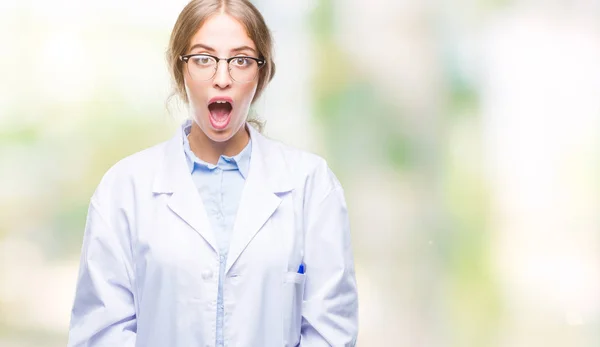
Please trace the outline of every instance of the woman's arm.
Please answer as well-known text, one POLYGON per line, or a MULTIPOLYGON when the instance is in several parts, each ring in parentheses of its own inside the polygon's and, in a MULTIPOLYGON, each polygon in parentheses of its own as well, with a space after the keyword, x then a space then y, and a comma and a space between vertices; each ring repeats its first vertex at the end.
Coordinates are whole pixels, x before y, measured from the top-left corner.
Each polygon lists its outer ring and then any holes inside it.
POLYGON ((117 233, 102 213, 98 203, 92 199, 88 213, 84 237, 78 278, 70 325, 68 347, 81 346, 91 347, 100 346, 110 346, 131 347, 135 346, 136 332, 136 318, 133 293, 132 289, 133 271, 130 242, 128 233, 117 233))
POLYGON ((321 198, 315 204, 309 204, 305 242, 306 283, 302 310, 301 347, 331 346, 355 346, 358 332, 358 307, 357 290, 351 246, 348 214, 342 187, 334 180, 336 184, 321 198))

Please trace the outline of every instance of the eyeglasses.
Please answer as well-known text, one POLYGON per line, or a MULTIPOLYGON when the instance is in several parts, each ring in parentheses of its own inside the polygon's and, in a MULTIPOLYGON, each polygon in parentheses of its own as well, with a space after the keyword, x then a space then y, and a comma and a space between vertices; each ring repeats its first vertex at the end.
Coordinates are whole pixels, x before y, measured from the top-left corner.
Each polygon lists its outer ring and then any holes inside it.
POLYGON ((239 83, 247 83, 253 81, 258 74, 259 69, 265 65, 266 60, 247 56, 236 56, 228 58, 220 58, 206 54, 190 54, 188 55, 182 55, 178 58, 186 64, 191 78, 195 81, 204 81, 212 79, 216 74, 218 67, 218 63, 222 60, 227 62, 229 74, 232 79, 239 83))

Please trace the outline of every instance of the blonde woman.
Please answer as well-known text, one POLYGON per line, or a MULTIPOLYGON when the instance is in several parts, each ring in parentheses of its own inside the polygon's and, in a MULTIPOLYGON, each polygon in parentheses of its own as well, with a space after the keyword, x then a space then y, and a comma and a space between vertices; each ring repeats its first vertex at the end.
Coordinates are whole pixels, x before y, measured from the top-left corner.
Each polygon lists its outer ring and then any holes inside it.
POLYGON ((185 7, 176 21, 169 44, 168 61, 178 96, 189 106, 191 119, 184 123, 172 139, 121 160, 106 173, 92 197, 88 213, 69 335, 69 346, 170 347, 214 346, 263 347, 300 346, 354 346, 357 335, 357 293, 346 203, 341 185, 322 158, 266 138, 249 123, 248 114, 251 104, 258 98, 274 75, 272 38, 262 16, 250 2, 245 0, 194 0, 185 7))

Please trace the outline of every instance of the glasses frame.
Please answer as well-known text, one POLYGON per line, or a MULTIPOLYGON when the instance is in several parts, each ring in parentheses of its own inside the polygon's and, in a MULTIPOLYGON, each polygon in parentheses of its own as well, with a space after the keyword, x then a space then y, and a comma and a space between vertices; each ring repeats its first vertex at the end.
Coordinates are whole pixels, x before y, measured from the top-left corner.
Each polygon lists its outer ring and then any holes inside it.
POLYGON ((192 57, 199 56, 209 57, 215 59, 216 63, 213 75, 209 78, 200 81, 207 81, 213 79, 216 75, 217 70, 218 72, 219 63, 221 60, 226 61, 229 75, 233 81, 240 83, 249 83, 255 80, 258 75, 258 70, 264 66, 265 66, 265 59, 258 58, 249 56, 240 55, 227 58, 222 58, 212 55, 204 53, 198 53, 194 54, 180 55, 179 60, 187 64, 192 57), (238 81, 231 75, 231 71, 230 62, 234 60, 241 58, 254 60, 258 64, 258 68, 256 76, 251 80, 242 82, 238 81))

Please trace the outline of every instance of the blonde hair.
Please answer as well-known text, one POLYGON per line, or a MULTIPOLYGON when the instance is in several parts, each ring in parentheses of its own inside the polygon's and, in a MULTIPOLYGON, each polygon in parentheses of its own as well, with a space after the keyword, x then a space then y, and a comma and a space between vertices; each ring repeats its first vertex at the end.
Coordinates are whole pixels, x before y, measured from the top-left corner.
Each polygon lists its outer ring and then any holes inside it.
MULTIPOLYGON (((191 39, 208 18, 216 14, 227 14, 235 18, 244 26, 249 37, 255 44, 260 58, 264 59, 266 63, 259 71, 258 84, 252 103, 258 99, 275 74, 275 65, 273 59, 273 42, 271 34, 262 15, 254 5, 249 0, 192 0, 185 7, 179 15, 172 31, 167 52, 167 61, 174 86, 174 95, 178 95, 185 104, 189 102, 185 88, 183 72, 183 62, 179 59, 180 55, 187 54, 190 47, 191 39)), ((264 124, 256 119, 249 119, 260 131, 264 124)))

